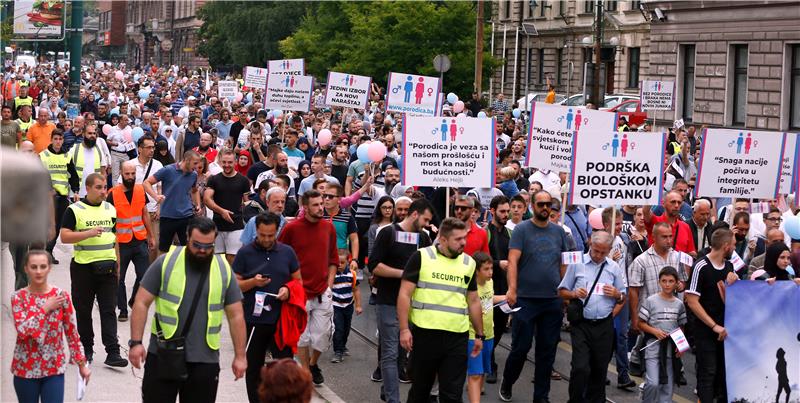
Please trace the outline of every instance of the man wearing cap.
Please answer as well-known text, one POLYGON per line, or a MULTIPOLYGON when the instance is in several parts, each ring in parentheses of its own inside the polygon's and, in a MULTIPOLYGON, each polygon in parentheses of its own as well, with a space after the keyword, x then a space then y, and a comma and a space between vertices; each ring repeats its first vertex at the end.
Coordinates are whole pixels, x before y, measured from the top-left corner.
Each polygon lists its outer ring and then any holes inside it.
POLYGON ((196 103, 196 97, 194 96, 189 96, 186 100, 186 104, 180 108, 178 112, 177 111, 177 115, 181 116, 184 120, 188 118, 190 114, 190 110, 195 107, 196 103))

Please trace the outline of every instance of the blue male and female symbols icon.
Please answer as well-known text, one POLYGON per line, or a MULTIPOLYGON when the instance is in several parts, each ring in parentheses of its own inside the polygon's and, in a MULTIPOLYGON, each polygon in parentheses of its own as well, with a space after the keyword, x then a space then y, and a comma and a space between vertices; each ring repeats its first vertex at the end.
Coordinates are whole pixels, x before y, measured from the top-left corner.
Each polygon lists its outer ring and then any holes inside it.
POLYGON ((451 119, 449 126, 446 119, 442 119, 441 125, 439 128, 435 128, 430 132, 435 136, 438 131, 441 135, 441 141, 446 143, 448 134, 448 132, 450 137, 450 141, 455 142, 458 134, 463 135, 464 127, 459 127, 456 123, 456 119, 451 119))
POLYGON ((748 155, 751 148, 756 148, 758 145, 758 141, 752 139, 752 133, 748 133, 746 139, 741 131, 740 132, 736 140, 728 143, 728 147, 731 148, 736 147, 736 154, 742 154, 743 149, 744 147, 744 154, 748 155))
POLYGON ((574 131, 577 133, 580 129, 581 125, 585 125, 589 123, 589 118, 582 116, 580 108, 573 115, 573 110, 574 109, 570 108, 565 115, 561 116, 556 121, 560 122, 566 121, 566 130, 573 130, 572 126, 574 121, 574 131))
MULTIPOLYGON (((424 77, 419 77, 416 86, 413 81, 413 76, 409 75, 402 87, 403 92, 404 90, 404 103, 411 103, 411 99, 412 91, 414 94, 414 104, 421 104, 423 98, 427 92, 427 96, 432 96, 434 91, 432 87, 425 88, 424 77)), ((392 88, 392 93, 398 93, 401 88, 400 84, 392 88)))
POLYGON ((634 150, 636 147, 636 143, 628 140, 628 135, 624 133, 620 141, 618 133, 614 133, 613 137, 610 143, 605 143, 601 149, 606 150, 610 147, 612 151, 612 157, 616 157, 627 158, 627 150, 634 150))

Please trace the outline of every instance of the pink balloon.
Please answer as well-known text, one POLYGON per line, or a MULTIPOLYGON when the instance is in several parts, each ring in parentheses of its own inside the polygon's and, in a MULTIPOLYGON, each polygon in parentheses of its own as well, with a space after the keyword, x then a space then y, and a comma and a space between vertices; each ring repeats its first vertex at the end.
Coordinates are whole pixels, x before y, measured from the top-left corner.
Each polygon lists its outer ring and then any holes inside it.
POLYGON ((118 80, 122 81, 124 78, 124 74, 123 72, 118 70, 118 71, 115 72, 115 78, 118 80))
POLYGON ((596 208, 590 213, 588 219, 589 223, 594 230, 599 230, 603 229, 602 216, 602 208, 596 208))
POLYGON ((331 143, 332 139, 332 134, 330 130, 326 129, 322 129, 319 133, 317 139, 318 144, 323 147, 326 146, 331 143))
POLYGON ((455 113, 459 113, 463 111, 465 106, 463 101, 457 101, 453 106, 453 110, 455 113))
POLYGON ((235 103, 236 102, 240 102, 242 100, 243 96, 244 95, 240 92, 237 92, 237 93, 234 98, 235 103))
POLYGON ((373 142, 369 144, 367 152, 368 158, 373 162, 378 162, 382 161, 385 157, 387 152, 385 145, 381 142, 377 141, 373 141, 373 142))
POLYGON ((112 130, 112 126, 108 124, 105 124, 102 128, 102 130, 103 134, 108 135, 110 134, 112 130))
POLYGON ((460 113, 455 117, 460 118, 464 118, 468 116, 466 114, 462 112, 463 113, 460 113))
POLYGON ((131 142, 132 140, 132 130, 131 126, 127 126, 122 132, 123 136, 124 137, 126 141, 131 142))
POLYGON ((183 76, 185 77, 182 78, 182 82, 185 84, 189 81, 188 77, 183 76))

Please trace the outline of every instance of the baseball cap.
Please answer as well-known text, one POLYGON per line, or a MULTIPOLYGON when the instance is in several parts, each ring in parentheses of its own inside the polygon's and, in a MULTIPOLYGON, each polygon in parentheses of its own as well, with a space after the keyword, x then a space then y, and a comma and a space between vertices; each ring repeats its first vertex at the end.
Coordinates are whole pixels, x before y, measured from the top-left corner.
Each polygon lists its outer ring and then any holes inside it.
POLYGON ((190 96, 186 99, 189 101, 193 101, 196 100, 196 97, 192 96, 190 96))

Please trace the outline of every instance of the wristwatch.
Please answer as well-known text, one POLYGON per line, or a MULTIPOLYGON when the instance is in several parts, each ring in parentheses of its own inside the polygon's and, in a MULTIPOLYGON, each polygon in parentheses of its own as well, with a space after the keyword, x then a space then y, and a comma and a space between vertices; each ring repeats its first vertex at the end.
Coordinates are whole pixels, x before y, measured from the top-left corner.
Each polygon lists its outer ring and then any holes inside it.
POLYGON ((131 339, 128 341, 128 345, 130 349, 131 348, 137 345, 142 345, 142 340, 135 340, 131 339))
POLYGON ((477 339, 481 339, 479 340, 485 341, 486 339, 485 335, 481 334, 476 334, 475 337, 477 339))

